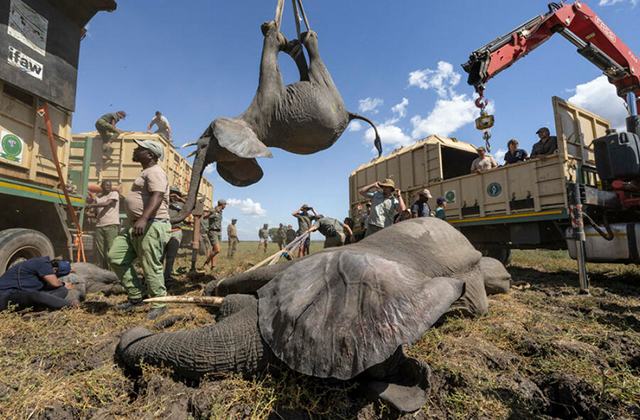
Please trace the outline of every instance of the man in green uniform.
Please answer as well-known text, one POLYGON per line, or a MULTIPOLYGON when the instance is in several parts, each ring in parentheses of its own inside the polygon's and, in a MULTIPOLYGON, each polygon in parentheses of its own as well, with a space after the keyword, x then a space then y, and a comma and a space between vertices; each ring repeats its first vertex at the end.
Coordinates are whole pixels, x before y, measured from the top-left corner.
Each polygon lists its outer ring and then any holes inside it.
POLYGON ((207 235, 212 247, 212 251, 203 265, 202 268, 203 270, 207 264, 211 263, 211 269, 216 269, 216 256, 220 253, 221 247, 221 236, 222 218, 223 220, 222 212, 226 207, 226 200, 220 199, 217 206, 214 208, 208 216, 209 228, 207 235))
POLYGON ((118 191, 112 190, 112 183, 108 179, 101 182, 102 193, 98 196, 92 194, 93 202, 87 205, 86 208, 94 208, 98 209, 96 215, 97 219, 96 226, 96 231, 94 237, 98 258, 98 266, 107 270, 109 269, 108 254, 114 241, 117 236, 120 225, 119 212, 119 203, 120 195, 118 191))
POLYGON ((353 233, 350 227, 336 219, 322 216, 321 214, 316 216, 317 220, 305 233, 310 233, 317 230, 325 236, 324 248, 344 246, 346 237, 345 232, 346 231, 350 238, 353 237, 353 233))
POLYGON ((260 248, 264 243, 264 253, 268 252, 267 251, 267 247, 269 239, 269 233, 268 224, 264 224, 263 228, 259 230, 259 239, 260 241, 258 247, 258 252, 260 252, 260 248))
MULTIPOLYGON (((305 204, 303 204, 300 208, 292 213, 292 216, 298 220, 299 229, 298 227, 297 235, 300 236, 306 231, 310 228, 312 222, 317 215, 313 207, 310 207, 305 204), (308 211, 313 212, 314 216, 309 216, 308 211)), ((308 237, 300 247, 298 254, 298 258, 309 254, 310 237, 308 237)))
MULTIPOLYGON (((166 295, 161 258, 166 245, 169 240, 171 227, 169 220, 169 185, 168 176, 158 163, 164 157, 164 148, 158 143, 151 140, 133 140, 138 145, 133 154, 133 161, 141 164, 143 170, 135 180, 130 191, 125 198, 126 213, 131 225, 116 238, 109 253, 110 264, 128 294, 128 301, 115 309, 124 312, 134 311, 135 307, 143 305, 144 284, 138 276, 133 264, 137 258, 140 262, 146 283, 146 291, 149 297, 161 297, 166 295)), ((165 303, 153 303, 147 315, 147 319, 156 319, 167 311, 165 303)))
POLYGON ((232 223, 228 227, 227 231, 228 235, 228 241, 229 245, 228 250, 228 258, 233 260, 236 250, 236 245, 240 242, 237 235, 237 229, 236 225, 237 219, 232 219, 232 223))
POLYGON ((117 122, 122 119, 125 119, 127 115, 125 111, 118 111, 115 113, 108 113, 99 118, 96 122, 95 126, 101 137, 103 142, 103 159, 109 160, 114 148, 112 143, 123 131, 116 127, 117 122))
MULTIPOLYGON (((170 238, 165 248, 162 260, 166 260, 164 274, 165 287, 168 288, 177 280, 172 277, 174 263, 177 256, 182 239, 182 223, 179 222, 171 225, 171 231, 170 238)), ((170 187, 169 210, 170 218, 177 216, 182 209, 182 206, 185 201, 179 188, 172 186, 170 187)))
POLYGON ((281 223, 280 224, 277 233, 276 237, 277 239, 278 245, 281 251, 284 248, 286 240, 286 232, 287 230, 285 226, 281 223))

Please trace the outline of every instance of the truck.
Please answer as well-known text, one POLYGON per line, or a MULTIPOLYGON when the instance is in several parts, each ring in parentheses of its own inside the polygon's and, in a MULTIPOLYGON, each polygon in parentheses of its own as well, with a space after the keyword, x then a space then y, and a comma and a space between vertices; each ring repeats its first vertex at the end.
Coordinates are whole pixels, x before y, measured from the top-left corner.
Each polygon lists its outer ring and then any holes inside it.
MULTIPOLYGON (((412 165, 415 179, 456 202, 446 210, 452 224, 458 228, 486 255, 494 256, 507 264, 511 248, 565 248, 577 262, 581 291, 588 292, 586 261, 603 262, 640 263, 640 217, 640 118, 637 113, 640 78, 640 60, 585 3, 577 1, 572 4, 550 3, 548 12, 533 18, 506 34, 495 39, 472 53, 463 68, 469 75, 467 83, 474 86, 478 96, 476 104, 481 110, 481 116, 476 122, 478 128, 483 129, 483 138, 488 141, 493 120, 485 111, 487 100, 483 101, 486 82, 538 47, 555 34, 559 34, 578 48, 578 53, 602 70, 626 104, 630 114, 626 121, 626 132, 619 133, 612 129, 608 121, 558 98, 553 99, 558 145, 558 152, 542 160, 536 159, 483 173, 448 179, 441 168, 442 179, 419 177, 428 173, 432 165, 445 165, 442 152, 428 154, 425 146, 423 161, 412 165)), ((362 203, 355 203, 355 194, 362 178, 369 176, 358 172, 377 169, 361 168, 352 174, 350 184, 353 216, 362 203)), ((396 174, 406 170, 399 165, 396 174)))
POLYGON ((92 146, 91 142, 76 143, 71 138, 72 113, 75 109, 76 87, 80 43, 86 25, 94 15, 101 11, 114 11, 118 5, 112 0, 87 0, 80 2, 68 0, 6 0, 7 7, 0 17, 0 43, 8 57, 0 61, 0 198, 4 204, 0 219, 0 275, 15 263, 39 256, 61 257, 73 260, 75 251, 82 249, 82 226, 92 146))

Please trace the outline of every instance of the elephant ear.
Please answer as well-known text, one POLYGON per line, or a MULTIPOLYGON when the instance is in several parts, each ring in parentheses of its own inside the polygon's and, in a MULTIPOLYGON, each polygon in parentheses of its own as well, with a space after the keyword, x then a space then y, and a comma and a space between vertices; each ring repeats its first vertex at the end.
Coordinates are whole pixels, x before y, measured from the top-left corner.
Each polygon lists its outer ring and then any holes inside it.
POLYGON ((244 121, 223 117, 216 119, 212 124, 213 133, 218 142, 218 144, 240 158, 251 158, 264 157, 271 158, 272 155, 268 148, 260 141, 253 130, 244 121))
POLYGON ((232 185, 240 187, 251 185, 259 181, 263 176, 263 172, 260 166, 254 158, 248 159, 237 158, 237 159, 229 161, 218 161, 216 164, 217 171, 223 179, 232 185))
POLYGON ((322 378, 350 379, 369 368, 384 361, 392 355, 401 344, 415 342, 464 292, 464 282, 450 278, 430 278, 397 262, 378 256, 343 248, 320 253, 313 257, 297 262, 259 290, 259 325, 262 336, 277 357, 298 372, 322 378))

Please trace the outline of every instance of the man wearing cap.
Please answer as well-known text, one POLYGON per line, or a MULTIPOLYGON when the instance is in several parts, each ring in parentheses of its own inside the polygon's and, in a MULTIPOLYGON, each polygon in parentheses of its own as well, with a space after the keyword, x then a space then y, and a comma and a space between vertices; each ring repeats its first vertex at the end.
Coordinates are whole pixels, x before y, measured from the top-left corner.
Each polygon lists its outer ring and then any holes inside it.
MULTIPOLYGON (((141 164, 143 170, 134 181, 130 191, 125 198, 125 210, 131 226, 123 231, 115 240, 109 254, 109 260, 112 268, 118 277, 128 295, 128 301, 115 309, 122 312, 131 312, 138 306, 143 306, 144 284, 138 276, 133 264, 136 259, 140 262, 146 284, 146 292, 149 297, 166 297, 166 290, 161 259, 166 245, 170 239, 171 228, 169 210, 169 198, 170 194, 168 176, 158 163, 164 156, 164 148, 158 143, 151 140, 134 140, 138 147, 133 151, 133 161, 141 164)), ((154 302, 146 317, 152 320, 167 312, 166 304, 154 302)))
POLYGON ((395 188, 395 184, 393 180, 385 178, 384 182, 376 182, 360 189, 358 194, 371 199, 371 211, 368 219, 365 237, 369 236, 384 228, 393 224, 393 214, 394 210, 401 212, 407 209, 403 199, 400 190, 395 188), (374 188, 381 188, 383 192, 375 191, 369 191, 374 188))
POLYGON ((286 233, 286 243, 287 245, 294 241, 296 237, 296 232, 293 228, 292 225, 288 225, 286 233))
POLYGON ((112 143, 123 131, 115 126, 118 121, 126 118, 127 114, 125 111, 118 111, 115 113, 108 113, 102 116, 96 121, 95 126, 96 130, 99 132, 103 142, 103 157, 105 160, 110 159, 110 156, 114 148, 112 143))
POLYGON ((314 231, 317 230, 325 236, 324 248, 344 246, 346 237, 345 232, 346 231, 350 237, 353 237, 353 233, 350 227, 336 219, 322 216, 321 214, 316 217, 316 222, 305 232, 309 234, 314 231))
POLYGON ((276 237, 279 248, 282 250, 286 244, 286 232, 287 230, 285 226, 281 223, 280 222, 276 237))
POLYGON ((412 205, 411 210, 412 218, 425 217, 429 217, 431 210, 428 201, 432 196, 429 190, 425 188, 419 191, 418 196, 419 194, 418 200, 412 205))
POLYGON ((444 197, 440 197, 436 200, 437 206, 437 207, 435 211, 435 217, 446 221, 446 217, 445 210, 448 200, 444 197))
MULTIPOLYGON (((296 218, 298 222, 299 227, 297 231, 297 235, 300 236, 306 232, 311 226, 312 222, 317 215, 313 207, 303 204, 300 208, 292 213, 292 216, 296 218), (314 216, 311 216, 308 214, 309 210, 313 212, 314 216)), ((300 247, 298 253, 298 258, 309 254, 310 236, 309 236, 300 247)))
POLYGON ((147 129, 147 133, 149 133, 152 126, 155 124, 159 128, 154 132, 162 136, 172 144, 172 137, 171 128, 169 123, 166 117, 162 115, 161 111, 156 111, 155 116, 151 121, 147 129))
POLYGON ((531 158, 539 158, 544 159, 548 156, 556 152, 558 147, 557 144, 557 136, 550 136, 550 130, 546 127, 541 127, 536 133, 540 140, 532 146, 531 158))
POLYGON ((48 256, 32 258, 14 265, 5 272, 0 278, 0 310, 4 310, 11 304, 17 305, 21 308, 32 307, 50 309, 58 309, 71 306, 78 306, 79 295, 70 296, 69 292, 75 289, 73 284, 63 282, 58 279, 71 273, 72 268, 69 262, 58 260, 51 260, 48 256))
POLYGON ((220 252, 221 248, 221 237, 222 221, 223 217, 222 213, 227 204, 225 199, 219 199, 218 204, 208 215, 209 228, 207 235, 211 244, 211 252, 201 269, 205 268, 207 264, 211 263, 211 269, 216 269, 217 256, 220 252))
POLYGON ((108 180, 103 180, 101 184, 102 192, 100 196, 92 195, 92 202, 86 206, 87 209, 94 208, 98 209, 96 215, 97 220, 96 225, 96 231, 94 237, 98 258, 98 266, 104 269, 109 269, 108 254, 114 241, 117 236, 120 225, 119 210, 119 203, 120 195, 118 191, 112 190, 112 182, 108 180))
POLYGON ((478 157, 472 162, 471 166, 470 173, 481 173, 498 167, 497 162, 490 156, 486 156, 486 149, 482 146, 477 149, 478 157))
POLYGON ((259 229, 259 239, 258 252, 260 252, 260 248, 264 243, 264 253, 266 253, 269 240, 269 233, 268 224, 265 223, 262 229, 259 229))
POLYGON ((236 225, 237 219, 233 218, 231 223, 227 228, 229 248, 228 246, 228 258, 233 260, 236 250, 236 245, 240 242, 237 233, 237 229, 236 225))
MULTIPOLYGON (((182 239, 182 227, 180 222, 171 225, 171 233, 163 254, 162 259, 165 263, 164 277, 165 287, 168 288, 176 281, 172 276, 174 263, 177 256, 182 239)), ((169 192, 169 214, 170 218, 177 216, 181 210, 185 201, 179 188, 171 185, 169 192)))

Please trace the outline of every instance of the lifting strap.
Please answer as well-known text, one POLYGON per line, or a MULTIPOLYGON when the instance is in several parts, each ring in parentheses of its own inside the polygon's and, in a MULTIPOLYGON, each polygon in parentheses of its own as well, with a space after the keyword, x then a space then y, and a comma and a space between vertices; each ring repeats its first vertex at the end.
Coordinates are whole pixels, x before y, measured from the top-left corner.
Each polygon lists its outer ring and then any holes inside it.
MULTIPOLYGON (((296 29, 299 41, 302 42, 301 35, 301 27, 300 23, 302 19, 305 24, 307 31, 311 30, 304 8, 302 4, 302 0, 292 0, 296 29)), ((280 31, 283 12, 284 8, 284 4, 285 0, 278 0, 276 9, 275 20, 278 31, 280 31)))
POLYGON ((82 239, 82 235, 83 233, 79 221, 72 205, 62 173, 53 135, 47 103, 43 100, 39 100, 40 106, 38 113, 44 117, 51 149, 55 166, 57 171, 60 185, 64 193, 67 204, 67 207, 74 223, 76 227, 77 233, 75 244, 78 248, 78 251, 76 261, 86 262, 85 254, 82 239))

